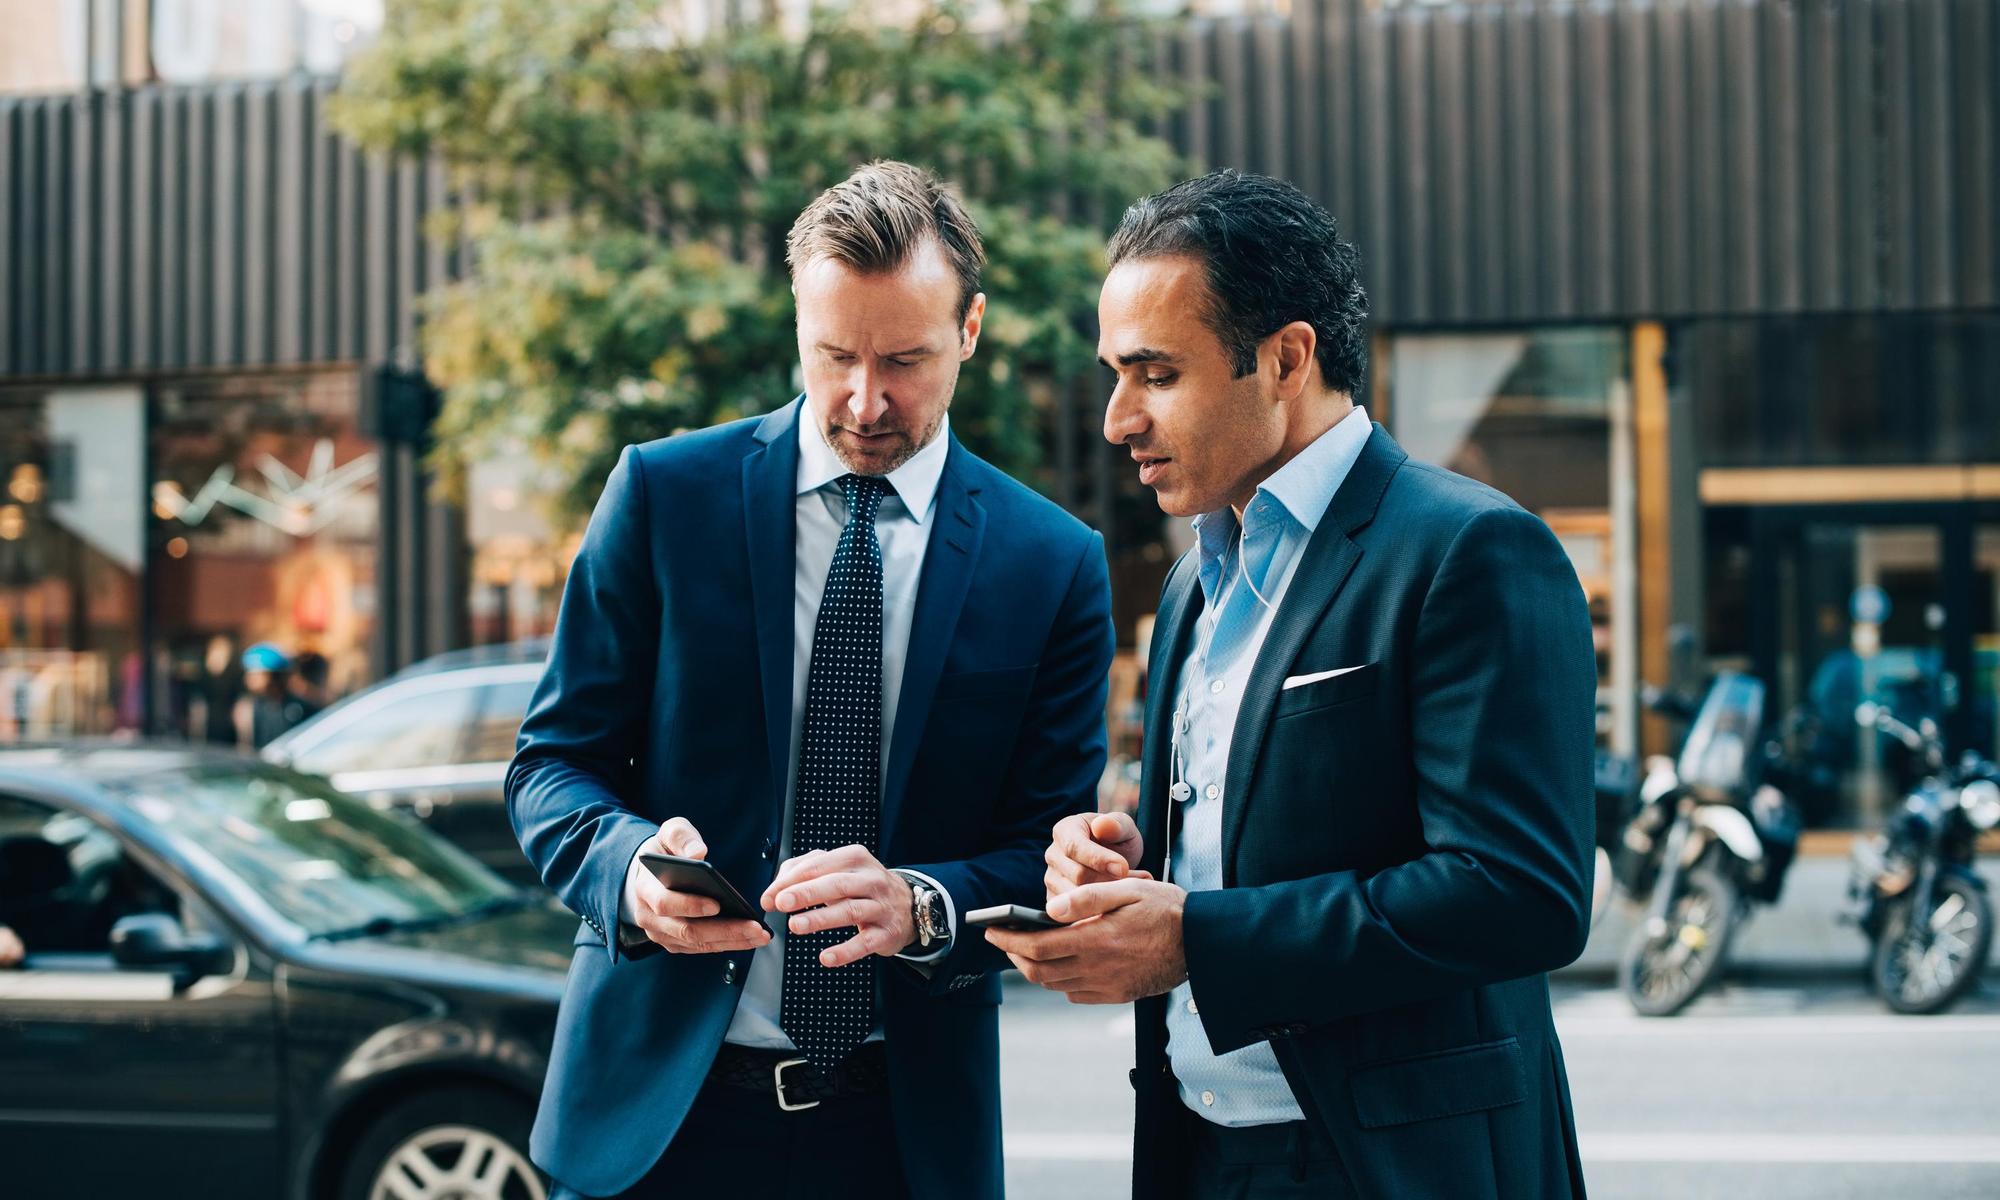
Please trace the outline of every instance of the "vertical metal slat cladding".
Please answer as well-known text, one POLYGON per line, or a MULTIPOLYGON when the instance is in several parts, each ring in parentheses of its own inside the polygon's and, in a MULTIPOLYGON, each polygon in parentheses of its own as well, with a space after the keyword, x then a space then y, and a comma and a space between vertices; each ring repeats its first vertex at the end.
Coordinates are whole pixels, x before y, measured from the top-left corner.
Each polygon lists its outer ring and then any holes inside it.
MULTIPOLYGON (((1139 55, 1202 92, 1199 101, 1161 127, 1194 162, 1285 173, 1322 201, 1360 247, 1378 326, 1522 324, 1782 312, 1861 312, 1988 308, 2000 302, 2000 16, 1991 0, 1610 0, 1592 3, 1379 4, 1369 0, 1293 0, 1294 17, 1199 19, 1139 55)), ((334 80, 257 82, 0 99, 0 374, 35 378, 281 362, 390 361, 415 349, 418 295, 461 268, 459 248, 424 241, 425 217, 453 201, 451 179, 438 165, 373 162, 328 131, 323 114, 334 80)))

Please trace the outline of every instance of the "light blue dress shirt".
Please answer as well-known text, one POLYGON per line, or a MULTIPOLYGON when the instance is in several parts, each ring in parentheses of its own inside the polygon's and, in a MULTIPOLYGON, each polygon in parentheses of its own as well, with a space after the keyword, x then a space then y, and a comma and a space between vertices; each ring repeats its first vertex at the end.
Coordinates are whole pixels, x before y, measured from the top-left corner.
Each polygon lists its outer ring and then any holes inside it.
MULTIPOLYGON (((1199 578, 1205 600, 1192 651, 1183 666, 1173 719, 1178 748, 1176 777, 1191 787, 1170 852, 1170 880, 1191 892, 1222 887, 1221 830, 1230 742, 1246 683, 1303 551, 1333 497, 1359 457, 1372 429, 1366 410, 1358 406, 1257 487, 1239 523, 1229 507, 1195 517, 1199 578)), ((1267 1041, 1218 1056, 1211 1049, 1188 982, 1170 992, 1167 1021, 1169 1055, 1184 1104, 1208 1121, 1233 1127, 1301 1120, 1304 1116, 1267 1041)))
MULTIPOLYGON (((828 444, 808 401, 803 401, 797 424, 799 444, 795 507, 794 652, 791 718, 781 857, 790 855, 793 809, 813 638, 820 605, 838 541, 847 520, 847 504, 838 480, 850 472, 828 444)), ((949 449, 948 418, 934 437, 907 462, 885 477, 894 492, 879 505, 875 526, 883 564, 882 711, 881 767, 886 777, 900 689, 935 500, 949 449)), ((779 1026, 786 914, 767 914, 774 941, 755 952, 725 1041, 757 1048, 791 1050, 794 1044, 779 1026)), ((935 880, 918 872, 902 871, 906 876, 923 880, 942 895, 951 932, 957 935, 955 901, 935 880)), ((912 962, 929 961, 945 952, 940 948, 928 954, 900 956, 912 962)), ((629 878, 623 919, 631 920, 629 878)), ((630 871, 643 870, 635 855, 630 871)), ((881 1038, 879 1026, 869 1040, 881 1038)))

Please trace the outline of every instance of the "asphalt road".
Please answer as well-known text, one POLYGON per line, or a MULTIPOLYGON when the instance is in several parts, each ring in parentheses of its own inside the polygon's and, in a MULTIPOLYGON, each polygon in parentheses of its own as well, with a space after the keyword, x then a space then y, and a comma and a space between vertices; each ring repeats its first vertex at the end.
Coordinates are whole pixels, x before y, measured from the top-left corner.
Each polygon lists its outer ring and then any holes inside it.
MULTIPOLYGON (((1905 1018, 1886 1013, 1852 973, 1744 972, 1678 1018, 1655 1022, 1634 1017, 1614 989, 1596 984, 1561 980, 1553 990, 1593 1197, 1707 1197, 1806 1198, 1906 1196, 1928 1200, 2000 1196, 2000 995, 1991 981, 1944 1018, 1905 1018)), ((1098 1200, 1127 1194, 1131 1119, 1129 1010, 1074 1007, 1011 976, 1001 1025, 1009 1194, 1020 1200, 1098 1200)))

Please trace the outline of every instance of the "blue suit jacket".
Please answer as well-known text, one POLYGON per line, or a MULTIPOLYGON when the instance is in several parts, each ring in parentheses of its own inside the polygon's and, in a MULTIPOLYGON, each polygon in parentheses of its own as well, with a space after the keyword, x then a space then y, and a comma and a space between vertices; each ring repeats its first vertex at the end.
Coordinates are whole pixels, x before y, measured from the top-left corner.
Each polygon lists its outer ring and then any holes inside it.
MULTIPOLYGON (((611 475, 569 574, 546 670, 526 717, 505 786, 511 820, 526 854, 555 894, 582 918, 531 1148, 535 1161, 565 1184, 595 1196, 623 1191, 652 1166, 684 1118, 734 1014, 753 952, 694 955, 624 951, 616 938, 620 892, 631 856, 667 817, 686 816, 702 831, 712 863, 752 898, 774 877, 784 801, 793 689, 795 486, 799 400, 770 415, 627 448, 611 475)), ((942 474, 916 605, 884 788, 880 858, 938 879, 960 912, 997 903, 1041 903, 1042 852, 1059 817, 1092 807, 1105 756, 1103 713, 1112 646, 1107 569, 1100 536, 953 442, 942 474)), ((949 953, 923 970, 884 959, 879 1002, 904 1170, 918 1195, 999 1196, 1002 1186, 996 1009, 1004 957, 964 928, 949 953)))
MULTIPOLYGON (((1307 545, 1246 683, 1227 766, 1222 840, 1224 887, 1188 897, 1182 929, 1191 986, 1208 1042, 1220 1053, 1268 1040, 1304 1115, 1332 1141, 1360 1196, 1553 1199, 1584 1194, 1569 1095, 1544 974, 1579 955, 1588 930, 1596 671, 1585 599, 1567 556, 1547 526, 1491 487, 1412 461, 1378 425, 1307 545), (1287 690, 1283 680, 1340 668, 1356 669, 1287 690)), ((1192 551, 1169 576, 1154 629, 1139 818, 1149 870, 1160 873, 1170 805, 1167 724, 1202 602, 1192 551)), ((1184 1195, 1190 1114, 1173 1086, 1162 995, 1137 1005, 1135 1195, 1153 1199, 1184 1195)))

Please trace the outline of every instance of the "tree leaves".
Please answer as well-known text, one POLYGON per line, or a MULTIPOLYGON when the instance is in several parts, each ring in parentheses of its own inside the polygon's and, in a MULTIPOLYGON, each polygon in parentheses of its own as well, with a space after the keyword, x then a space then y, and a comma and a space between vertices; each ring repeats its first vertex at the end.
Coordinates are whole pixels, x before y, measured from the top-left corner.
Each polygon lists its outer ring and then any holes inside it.
POLYGON ((428 374, 446 393, 432 463, 449 491, 467 461, 524 442, 575 486, 558 499, 560 518, 586 513, 622 444, 771 409, 794 395, 796 352, 783 236, 812 197, 865 161, 893 157, 937 169, 965 195, 987 240, 989 317, 982 348, 960 376, 953 426, 974 448, 1010 470, 1029 474, 1040 459, 1051 382, 1087 371, 1104 227, 1130 202, 1185 170, 1171 146, 1149 132, 1186 97, 1145 70, 1136 48, 1153 39, 1115 5, 1029 0, 979 10, 957 3, 895 6, 900 22, 867 3, 817 8, 802 29, 774 21, 729 27, 699 38, 670 22, 679 6, 643 0, 398 0, 371 50, 350 66, 332 110, 337 128, 371 150, 436 156, 450 166, 463 205, 431 230, 468 248, 470 271, 426 297, 423 348, 428 374))

